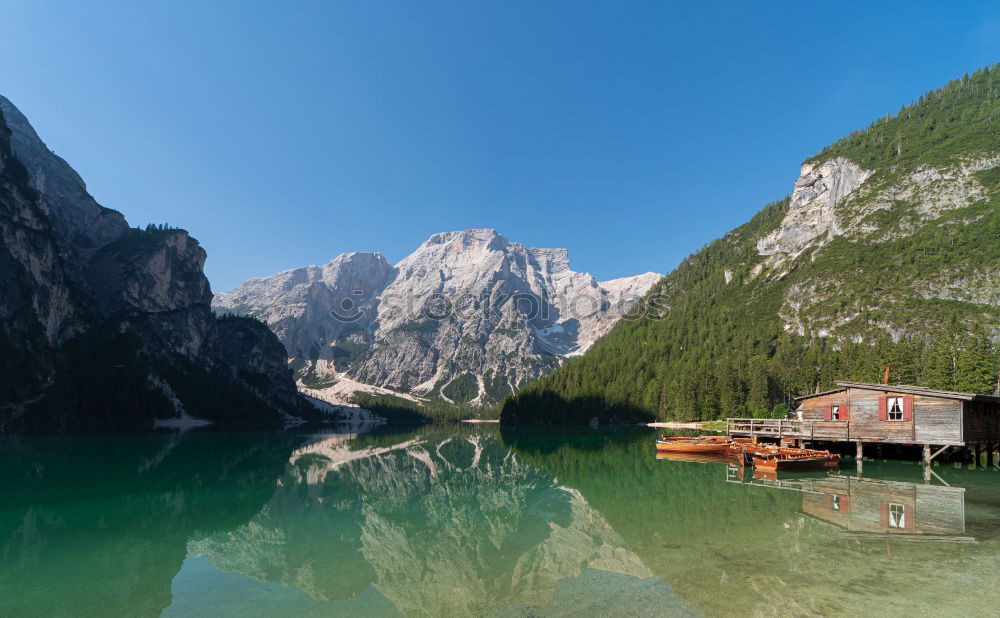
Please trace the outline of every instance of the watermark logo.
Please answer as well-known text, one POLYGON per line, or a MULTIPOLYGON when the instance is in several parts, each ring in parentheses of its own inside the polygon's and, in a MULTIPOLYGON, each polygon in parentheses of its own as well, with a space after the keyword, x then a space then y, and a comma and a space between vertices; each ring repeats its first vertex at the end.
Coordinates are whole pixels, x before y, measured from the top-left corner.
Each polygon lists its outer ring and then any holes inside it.
POLYGON ((405 295, 387 293, 372 299, 363 290, 355 289, 351 295, 341 298, 329 313, 338 322, 351 323, 373 318, 376 305, 379 313, 396 316, 401 315, 408 321, 446 321, 453 317, 463 322, 478 316, 509 317, 526 323, 563 322, 570 320, 584 321, 600 315, 603 319, 620 320, 663 319, 670 309, 663 303, 662 295, 627 296, 610 300, 601 290, 589 290, 556 300, 547 299, 530 292, 482 294, 458 293, 450 295, 438 292, 425 295, 405 295))
POLYGON ((338 321, 345 323, 350 323, 358 321, 367 316, 364 305, 362 301, 365 295, 364 291, 360 289, 354 289, 351 297, 345 297, 335 304, 334 308, 330 310, 330 315, 338 321))

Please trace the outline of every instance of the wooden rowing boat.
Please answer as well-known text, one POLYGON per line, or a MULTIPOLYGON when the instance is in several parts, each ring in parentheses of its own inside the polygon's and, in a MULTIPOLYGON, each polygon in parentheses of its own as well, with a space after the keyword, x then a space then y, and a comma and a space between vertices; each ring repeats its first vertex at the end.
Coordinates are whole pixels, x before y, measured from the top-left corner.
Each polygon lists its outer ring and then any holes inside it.
POLYGON ((741 465, 753 465, 758 469, 767 471, 792 470, 813 470, 839 465, 839 455, 824 451, 796 448, 785 448, 774 445, 756 444, 751 440, 743 439, 732 439, 726 436, 664 436, 656 442, 658 457, 672 458, 668 455, 681 455, 702 458, 718 458, 729 457, 736 458, 741 465))
POLYGON ((696 439, 678 440, 657 440, 656 445, 657 451, 663 453, 687 453, 710 454, 727 454, 729 449, 729 443, 720 441, 704 441, 696 439))
POLYGON ((759 443, 755 444, 744 439, 739 441, 734 440, 730 445, 727 454, 731 457, 736 459, 742 465, 751 465, 754 456, 760 456, 776 452, 777 446, 773 445, 759 443))
POLYGON ((807 449, 778 448, 770 452, 753 453, 753 464, 755 468, 765 471, 791 471, 816 470, 839 465, 839 455, 824 451, 819 451, 807 449))
POLYGON ((656 442, 657 451, 663 453, 684 453, 707 454, 727 454, 732 442, 727 436, 664 436, 656 442))

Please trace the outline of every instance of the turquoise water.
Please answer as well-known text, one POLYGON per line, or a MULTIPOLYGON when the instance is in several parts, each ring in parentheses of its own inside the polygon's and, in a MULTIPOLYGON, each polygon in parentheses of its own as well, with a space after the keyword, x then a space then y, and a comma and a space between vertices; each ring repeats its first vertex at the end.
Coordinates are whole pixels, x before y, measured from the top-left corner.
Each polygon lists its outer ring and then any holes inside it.
POLYGON ((925 616, 987 614, 1000 605, 1000 471, 938 465, 928 480, 916 462, 866 462, 861 476, 850 462, 841 471, 767 479, 726 465, 656 459, 651 430, 502 431, 496 427, 433 426, 362 434, 185 432, 141 435, 12 437, 0 440, 3 476, 0 482, 0 616, 114 615, 495 616, 884 615, 925 616))

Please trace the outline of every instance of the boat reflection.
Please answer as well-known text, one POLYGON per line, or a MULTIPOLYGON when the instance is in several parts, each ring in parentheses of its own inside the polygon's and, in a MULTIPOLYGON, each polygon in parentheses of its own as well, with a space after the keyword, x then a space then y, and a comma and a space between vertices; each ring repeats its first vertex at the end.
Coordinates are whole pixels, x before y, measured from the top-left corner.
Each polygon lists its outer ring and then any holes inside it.
POLYGON ((656 460, 665 460, 685 462, 706 463, 712 463, 733 464, 733 459, 727 455, 718 454, 682 453, 660 452, 656 452, 656 460))

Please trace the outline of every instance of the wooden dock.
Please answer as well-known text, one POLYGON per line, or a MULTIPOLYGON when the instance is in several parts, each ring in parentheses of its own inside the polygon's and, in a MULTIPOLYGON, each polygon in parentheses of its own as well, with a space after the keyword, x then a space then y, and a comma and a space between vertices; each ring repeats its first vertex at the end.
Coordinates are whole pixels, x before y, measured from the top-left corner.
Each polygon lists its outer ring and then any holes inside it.
POLYGON ((847 441, 852 439, 850 433, 850 421, 803 420, 785 419, 727 418, 726 433, 731 436, 742 437, 784 439, 813 440, 847 441))

